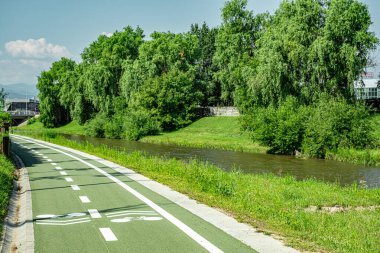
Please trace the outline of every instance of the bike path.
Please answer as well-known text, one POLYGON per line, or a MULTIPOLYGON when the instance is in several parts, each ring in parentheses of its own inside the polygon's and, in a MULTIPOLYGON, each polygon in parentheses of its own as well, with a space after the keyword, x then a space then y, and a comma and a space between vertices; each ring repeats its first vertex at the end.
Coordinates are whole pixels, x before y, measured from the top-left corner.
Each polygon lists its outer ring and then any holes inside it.
POLYGON ((35 247, 35 252, 255 252, 254 250, 212 225, 163 197, 155 193, 129 178, 125 175, 117 172, 96 161, 62 150, 38 143, 32 140, 18 137, 12 137, 12 150, 21 157, 29 173, 32 194, 35 247))

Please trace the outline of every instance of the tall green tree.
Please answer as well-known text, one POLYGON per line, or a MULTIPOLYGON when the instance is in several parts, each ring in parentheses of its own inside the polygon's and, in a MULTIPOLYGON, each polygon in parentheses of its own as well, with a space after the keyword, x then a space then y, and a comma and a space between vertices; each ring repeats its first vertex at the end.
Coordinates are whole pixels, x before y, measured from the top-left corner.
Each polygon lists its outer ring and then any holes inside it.
POLYGON ((141 28, 137 27, 135 30, 129 26, 120 32, 116 31, 112 36, 108 37, 104 35, 99 36, 98 40, 94 42, 87 48, 83 51, 82 56, 84 67, 82 80, 85 88, 84 91, 87 97, 91 102, 96 111, 108 114, 113 114, 113 104, 114 98, 120 96, 120 81, 123 71, 122 65, 124 60, 132 60, 132 61, 138 57, 138 50, 143 41, 144 36, 141 28))
POLYGON ((213 60, 218 70, 215 74, 215 78, 221 83, 221 99, 224 105, 238 105, 242 102, 246 88, 247 78, 250 74, 254 65, 253 59, 256 46, 256 42, 259 37, 265 23, 266 18, 266 14, 254 16, 252 11, 247 10, 247 0, 231 0, 226 3, 222 10, 222 16, 223 22, 218 32, 215 43, 216 47, 216 51, 213 60))
POLYGON ((40 109, 41 115, 40 119, 45 127, 55 127, 61 125, 70 121, 70 113, 66 106, 61 104, 60 99, 60 90, 63 85, 67 80, 68 76, 74 70, 75 66, 75 62, 67 58, 63 58, 58 61, 53 63, 51 68, 47 71, 43 71, 38 78, 37 88, 39 89, 40 109))
POLYGON ((216 50, 215 43, 216 37, 218 32, 218 28, 209 28, 205 22, 201 26, 197 24, 191 24, 190 34, 194 35, 198 38, 199 51, 198 60, 196 61, 197 69, 195 80, 197 88, 203 95, 203 98, 200 105, 207 106, 214 106, 220 104, 221 89, 220 82, 213 78, 214 73, 217 71, 216 65, 213 64, 213 58, 216 50))
POLYGON ((196 37, 190 34, 179 34, 154 32, 151 36, 152 40, 146 42, 140 46, 138 59, 134 61, 128 60, 124 62, 124 72, 121 81, 121 92, 128 103, 135 93, 139 91, 147 79, 157 77, 167 73, 171 70, 176 70, 185 72, 193 70, 195 68, 195 64, 198 58, 199 50, 197 39, 196 37))
POLYGON ((365 66, 368 58, 368 53, 375 47, 377 40, 373 33, 367 31, 371 23, 367 7, 363 4, 355 0, 333 0, 329 1, 315 0, 295 0, 293 1, 283 1, 279 8, 275 13, 262 36, 258 41, 257 60, 257 67, 253 76, 249 81, 249 90, 253 103, 260 105, 278 104, 285 100, 287 96, 292 95, 304 103, 309 104, 318 99, 320 93, 326 93, 335 96, 343 96, 347 99, 353 99, 353 84, 365 66))

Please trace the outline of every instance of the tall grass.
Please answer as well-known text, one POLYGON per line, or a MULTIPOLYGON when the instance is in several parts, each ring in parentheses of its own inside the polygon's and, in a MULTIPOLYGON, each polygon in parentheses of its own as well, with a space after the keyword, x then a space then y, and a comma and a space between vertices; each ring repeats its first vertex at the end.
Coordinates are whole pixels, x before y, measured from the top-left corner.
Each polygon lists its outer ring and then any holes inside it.
POLYGON ((7 213, 8 206, 10 194, 12 187, 12 183, 13 177, 14 167, 11 161, 7 159, 4 155, 0 155, 0 238, 2 234, 3 225, 3 221, 7 213))
POLYGON ((221 209, 232 215, 240 221, 248 223, 266 233, 272 233, 282 236, 289 245, 302 249, 317 251, 342 252, 379 252, 380 224, 380 208, 369 208, 380 205, 380 189, 364 189, 357 185, 344 187, 331 183, 326 183, 313 180, 298 181, 292 177, 280 177, 270 174, 260 175, 244 174, 237 171, 230 173, 223 171, 215 166, 194 160, 187 163, 173 159, 165 159, 136 152, 132 153, 103 146, 94 146, 88 143, 77 143, 60 137, 47 139, 45 135, 45 140, 77 149, 99 156, 130 168, 210 206, 221 209), (337 206, 351 208, 342 212, 330 213, 322 211, 323 207, 337 206), (315 206, 315 211, 311 212, 304 209, 315 206), (360 207, 357 211, 354 207, 360 207))

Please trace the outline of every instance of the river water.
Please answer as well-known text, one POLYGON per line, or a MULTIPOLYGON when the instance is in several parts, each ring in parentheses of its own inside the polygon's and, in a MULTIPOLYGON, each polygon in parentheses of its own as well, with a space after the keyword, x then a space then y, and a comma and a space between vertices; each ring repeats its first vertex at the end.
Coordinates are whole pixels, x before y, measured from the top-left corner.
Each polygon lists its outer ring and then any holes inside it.
POLYGON ((130 152, 137 151, 141 151, 153 155, 184 160, 195 159, 208 162, 228 171, 236 168, 246 173, 271 173, 279 175, 292 175, 298 179, 315 178, 322 181, 337 182, 342 185, 351 184, 355 182, 364 184, 370 188, 380 188, 380 168, 353 164, 321 159, 301 159, 289 156, 249 153, 208 149, 193 148, 170 145, 152 144, 132 141, 98 138, 76 135, 63 135, 65 138, 79 142, 88 142, 96 146, 100 145, 104 145, 115 148, 125 149, 130 152))

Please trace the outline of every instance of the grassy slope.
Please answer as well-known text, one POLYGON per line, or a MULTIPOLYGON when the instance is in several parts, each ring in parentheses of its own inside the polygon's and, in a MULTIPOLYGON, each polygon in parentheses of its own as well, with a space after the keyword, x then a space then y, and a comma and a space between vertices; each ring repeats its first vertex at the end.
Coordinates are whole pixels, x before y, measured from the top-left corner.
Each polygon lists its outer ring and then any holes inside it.
POLYGON ((267 148, 251 141, 247 133, 242 133, 240 129, 239 117, 205 117, 184 128, 174 132, 166 133, 156 136, 147 136, 140 140, 144 142, 170 144, 174 144, 193 147, 222 149, 229 150, 252 152, 258 152, 262 153, 267 151, 267 148))
POLYGON ((37 132, 50 131, 59 133, 70 134, 76 134, 85 135, 84 127, 80 125, 75 121, 73 121, 63 126, 56 128, 44 128, 42 123, 38 121, 35 122, 35 123, 28 125, 20 127, 15 128, 20 131, 30 131, 37 132))
POLYGON ((7 212, 10 194, 12 188, 12 184, 14 168, 13 164, 4 156, 0 154, 0 238, 1 238, 3 226, 2 224, 4 219, 7 212))
POLYGON ((298 181, 291 177, 277 177, 273 175, 257 175, 225 172, 213 166, 194 161, 186 163, 177 160, 146 156, 136 152, 131 154, 124 151, 111 149, 104 146, 95 147, 89 144, 80 144, 57 137, 48 141, 82 150, 88 153, 97 155, 133 169, 147 176, 210 206, 219 208, 232 215, 239 220, 250 224, 267 233, 273 233, 283 236, 289 244, 298 248, 315 251, 344 252, 378 252, 379 248, 380 224, 380 208, 373 210, 356 210, 352 209, 344 212, 326 213, 321 211, 313 212, 308 212, 304 209, 313 205, 319 208, 326 206, 361 207, 380 206, 380 189, 363 189, 357 186, 342 187, 336 184, 319 182, 315 180, 298 181))

